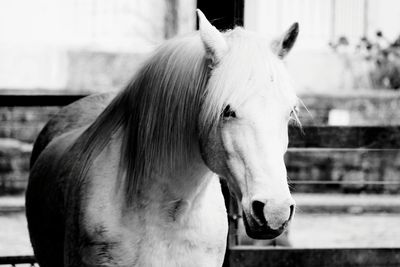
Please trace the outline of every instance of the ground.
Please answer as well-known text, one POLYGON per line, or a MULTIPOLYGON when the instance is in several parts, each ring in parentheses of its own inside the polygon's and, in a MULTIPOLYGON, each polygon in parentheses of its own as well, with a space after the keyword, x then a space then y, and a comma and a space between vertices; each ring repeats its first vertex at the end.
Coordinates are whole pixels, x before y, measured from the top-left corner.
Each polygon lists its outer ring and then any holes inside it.
MULTIPOLYGON (((290 230, 290 239, 294 247, 304 248, 321 247, 400 247, 400 214, 360 214, 356 215, 338 214, 301 214, 296 215, 290 230)), ((32 250, 29 241, 25 215, 21 213, 4 216, 0 216, 0 256, 13 255, 28 255, 32 254, 32 250)))

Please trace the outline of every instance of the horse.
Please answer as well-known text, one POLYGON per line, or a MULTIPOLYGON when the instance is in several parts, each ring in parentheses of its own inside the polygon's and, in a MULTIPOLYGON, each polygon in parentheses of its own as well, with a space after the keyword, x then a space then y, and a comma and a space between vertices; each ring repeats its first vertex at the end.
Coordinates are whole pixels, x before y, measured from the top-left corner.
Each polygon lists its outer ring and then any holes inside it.
POLYGON ((299 27, 294 23, 278 42, 271 43, 263 37, 238 27, 222 33, 212 26, 201 11, 197 11, 199 22, 199 31, 167 40, 145 60, 128 85, 117 94, 110 93, 89 96, 61 109, 46 125, 35 142, 31 160, 31 169, 26 195, 26 212, 31 243, 37 260, 41 267, 68 266, 221 266, 224 258, 228 227, 226 210, 218 176, 224 178, 242 207, 247 234, 251 237, 259 239, 275 238, 285 230, 294 214, 295 204, 288 187, 284 157, 288 143, 288 121, 296 118, 297 97, 282 60, 295 43, 299 27))

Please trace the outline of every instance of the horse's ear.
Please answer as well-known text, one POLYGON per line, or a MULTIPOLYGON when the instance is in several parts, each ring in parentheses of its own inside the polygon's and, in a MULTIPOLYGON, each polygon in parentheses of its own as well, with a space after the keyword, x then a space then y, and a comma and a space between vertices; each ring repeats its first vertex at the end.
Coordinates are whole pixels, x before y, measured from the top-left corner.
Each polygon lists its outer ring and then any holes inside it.
POLYGON ((272 49, 275 54, 280 58, 283 59, 289 52, 292 48, 297 38, 299 31, 299 24, 296 22, 288 29, 280 40, 277 40, 273 41, 272 45, 272 49))
POLYGON ((224 38, 220 32, 213 26, 210 23, 202 12, 197 8, 197 14, 199 21, 199 30, 201 39, 206 49, 207 57, 211 59, 215 64, 219 61, 226 52, 228 48, 227 44, 224 38))

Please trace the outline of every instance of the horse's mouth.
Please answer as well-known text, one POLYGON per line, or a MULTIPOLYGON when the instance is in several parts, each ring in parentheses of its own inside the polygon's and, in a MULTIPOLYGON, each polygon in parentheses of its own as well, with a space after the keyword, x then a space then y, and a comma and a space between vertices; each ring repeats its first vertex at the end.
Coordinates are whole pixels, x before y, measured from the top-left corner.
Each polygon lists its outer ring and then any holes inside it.
POLYGON ((279 229, 273 229, 269 227, 267 222, 266 221, 261 225, 257 222, 249 215, 244 212, 243 213, 243 220, 246 232, 246 233, 250 238, 257 239, 273 239, 277 237, 283 233, 287 227, 289 223, 289 221, 285 222, 279 229))

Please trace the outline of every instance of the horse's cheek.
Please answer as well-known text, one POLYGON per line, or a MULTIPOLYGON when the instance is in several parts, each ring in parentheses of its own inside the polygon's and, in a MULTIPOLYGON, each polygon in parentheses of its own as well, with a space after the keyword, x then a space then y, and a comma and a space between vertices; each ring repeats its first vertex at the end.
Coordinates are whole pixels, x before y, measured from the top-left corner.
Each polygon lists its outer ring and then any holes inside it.
POLYGON ((224 162, 225 154, 223 147, 221 138, 220 138, 219 134, 214 134, 200 140, 200 148, 201 156, 204 162, 208 167, 212 171, 220 176, 224 176, 225 170, 225 166, 224 162))

